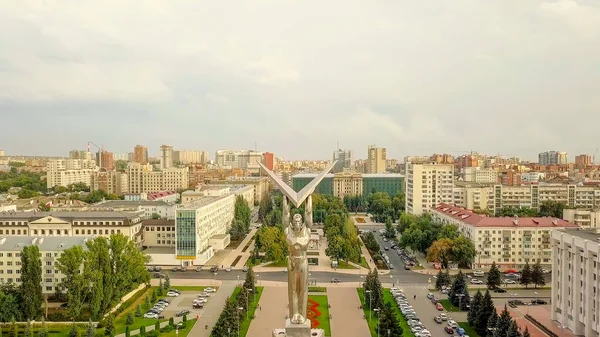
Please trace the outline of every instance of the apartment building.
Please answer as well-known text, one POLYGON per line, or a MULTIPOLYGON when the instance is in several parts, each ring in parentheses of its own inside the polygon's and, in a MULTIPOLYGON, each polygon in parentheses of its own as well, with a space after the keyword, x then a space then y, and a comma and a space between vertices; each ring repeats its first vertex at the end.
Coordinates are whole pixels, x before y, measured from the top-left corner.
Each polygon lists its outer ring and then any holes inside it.
POLYGON ((143 221, 143 248, 159 247, 160 248, 175 248, 176 243, 175 226, 175 219, 148 219, 143 221))
POLYGON ((147 164, 148 162, 148 148, 144 146, 140 145, 136 145, 134 148, 133 157, 133 161, 136 163, 143 164, 147 164))
POLYGON ((90 184, 90 190, 93 191, 97 190, 101 190, 109 194, 122 195, 128 193, 129 186, 129 182, 127 174, 123 172, 115 171, 93 171, 91 175, 90 184))
POLYGON ((272 171, 274 168, 274 154, 270 152, 265 152, 264 154, 263 152, 263 157, 262 162, 268 169, 272 171))
POLYGON ((600 303, 599 299, 600 279, 600 234, 594 231, 578 230, 557 230, 552 232, 552 249, 553 253, 552 266, 553 274, 551 285, 552 290, 551 305, 551 318, 561 326, 570 330, 575 336, 596 337, 600 331, 600 303))
POLYGON ((214 185, 202 185, 193 190, 184 191, 181 196, 182 204, 189 204, 206 197, 219 197, 231 194, 237 195, 241 195, 250 206, 251 207, 255 204, 254 200, 254 189, 252 185, 228 185, 216 184, 214 185))
POLYGON ((572 223, 574 223, 583 228, 600 228, 600 210, 596 209, 563 209, 563 219, 572 223))
POLYGON ((165 170, 169 169, 173 167, 173 146, 163 145, 160 148, 160 154, 161 152, 160 160, 161 170, 165 170))
MULTIPOLYGON (((321 182, 316 186, 315 193, 330 195, 334 195, 342 198, 347 195, 349 196, 360 195, 367 196, 373 192, 385 192, 392 197, 404 190, 404 176, 400 174, 383 173, 381 174, 363 174, 347 172, 332 174, 327 174, 321 182)), ((299 191, 312 181, 318 174, 305 173, 292 176, 292 187, 295 191, 299 191)))
POLYGON ((86 211, 97 211, 128 212, 134 212, 140 215, 142 219, 152 219, 155 215, 163 219, 175 219, 177 204, 164 202, 164 201, 141 200, 137 201, 115 200, 106 200, 86 207, 86 211))
POLYGON ((471 167, 478 167, 480 166, 479 161, 479 155, 478 155, 474 153, 473 154, 465 155, 460 156, 454 159, 454 163, 457 170, 460 170, 464 168, 471 167))
POLYGON ((114 168, 114 159, 113 154, 112 152, 104 151, 100 151, 96 153, 96 163, 98 167, 107 170, 113 170, 114 168))
POLYGON ((184 165, 193 164, 206 164, 210 160, 208 152, 204 151, 196 150, 173 150, 173 162, 184 165))
POLYGON ((97 170, 97 167, 95 161, 90 159, 51 159, 46 164, 46 174, 47 188, 49 189, 58 186, 66 186, 77 183, 83 183, 90 187, 92 173, 97 170))
POLYGON ((0 236, 13 236, 58 237, 86 237, 103 236, 108 237, 113 234, 121 233, 139 244, 141 243, 141 228, 142 214, 135 212, 128 213, 124 212, 94 212, 90 211, 72 212, 67 211, 39 212, 35 211, 33 212, 20 212, 0 213, 0 236))
POLYGON ((582 154, 575 157, 575 164, 577 167, 581 167, 584 168, 593 164, 592 156, 584 154, 582 154))
POLYGON ((435 162, 406 162, 406 183, 405 206, 408 213, 419 215, 441 203, 453 204, 454 196, 453 192, 454 184, 454 164, 442 164, 435 162))
POLYGON ((494 184, 498 183, 498 171, 493 168, 467 167, 462 169, 463 180, 466 182, 472 182, 486 184, 494 184))
POLYGON ((544 152, 538 154, 538 161, 539 165, 545 166, 556 165, 564 165, 568 164, 568 159, 567 152, 553 151, 548 151, 544 152))
POLYGON ((230 242, 228 231, 234 215, 234 208, 236 195, 233 193, 229 193, 221 196, 204 196, 182 206, 177 210, 176 219, 176 246, 175 251, 176 259, 180 261, 183 266, 203 265, 214 255, 216 251, 224 249, 230 242))
POLYGON ((332 173, 337 173, 342 172, 346 170, 351 170, 353 167, 352 154, 352 150, 346 150, 338 149, 333 152, 333 161, 337 161, 332 169, 332 173))
POLYGON ((212 185, 220 185, 224 184, 229 185, 250 185, 253 187, 254 197, 253 195, 254 203, 253 205, 251 202, 250 206, 257 206, 263 198, 267 197, 269 192, 270 188, 269 180, 265 177, 228 177, 225 179, 210 179, 205 183, 212 185))
POLYGON ((578 228, 578 226, 561 219, 556 219, 548 217, 529 217, 525 218, 497 217, 490 217, 478 214, 466 209, 443 203, 430 210, 433 219, 445 225, 450 224, 456 225, 464 236, 472 241, 477 253, 472 268, 487 269, 495 262, 501 270, 512 269, 521 269, 526 263, 533 264, 539 261, 544 267, 549 268, 552 264, 552 250, 550 242, 551 233, 557 230, 578 228))
POLYGON ((93 157, 91 152, 83 150, 71 150, 69 153, 69 159, 77 159, 90 160, 94 159, 91 157, 93 157))
POLYGON ((127 173, 129 181, 128 193, 153 193, 163 191, 176 191, 188 188, 189 184, 188 167, 178 168, 173 167, 159 171, 154 171, 151 165, 144 165, 137 163, 128 163, 127 173))
POLYGON ((217 165, 223 167, 238 168, 246 170, 248 169, 259 168, 258 163, 263 161, 263 153, 251 150, 217 150, 215 156, 215 161, 217 165))
POLYGON ((368 155, 367 162, 368 164, 366 173, 374 174, 379 173, 386 173, 386 159, 387 161, 386 149, 382 147, 378 147, 375 145, 370 145, 368 148, 368 155))
POLYGON ((21 255, 23 248, 33 245, 38 246, 42 262, 42 294, 51 294, 55 293, 57 285, 62 282, 64 277, 56 267, 57 262, 61 255, 65 250, 77 245, 84 246, 87 239, 86 237, 69 237, 65 236, 61 237, 13 236, 4 236, 0 235, 0 284, 13 284, 17 286, 21 286, 21 255))

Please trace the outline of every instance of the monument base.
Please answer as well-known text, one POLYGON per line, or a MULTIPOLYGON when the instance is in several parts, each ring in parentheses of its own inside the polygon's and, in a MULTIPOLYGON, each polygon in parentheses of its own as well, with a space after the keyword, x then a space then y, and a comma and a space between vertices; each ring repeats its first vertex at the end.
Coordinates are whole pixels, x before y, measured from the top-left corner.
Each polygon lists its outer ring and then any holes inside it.
POLYGON ((311 329, 310 324, 310 320, 306 320, 306 322, 302 324, 292 324, 289 318, 286 321, 286 329, 277 329, 273 330, 273 337, 325 337, 324 329, 311 329))

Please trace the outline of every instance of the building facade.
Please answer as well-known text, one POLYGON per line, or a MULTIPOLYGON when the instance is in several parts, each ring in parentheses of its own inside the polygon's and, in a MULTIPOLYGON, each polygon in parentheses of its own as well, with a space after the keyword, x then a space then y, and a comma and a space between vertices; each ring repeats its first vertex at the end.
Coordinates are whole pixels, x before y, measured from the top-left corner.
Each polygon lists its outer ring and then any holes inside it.
POLYGON ((377 147, 376 145, 370 145, 368 148, 368 156, 367 160, 368 164, 366 173, 374 174, 381 173, 386 173, 386 162, 387 158, 386 149, 381 147, 377 147))
POLYGON ((451 204, 454 199, 454 164, 442 164, 435 162, 406 162, 406 185, 405 208, 408 213, 419 215, 441 203, 446 203, 451 204))
MULTIPOLYGON (((349 172, 343 172, 334 174, 327 174, 323 180, 316 186, 315 193, 329 195, 334 195, 342 198, 347 195, 360 195, 367 196, 374 192, 385 192, 392 197, 404 191, 404 176, 400 174, 382 173, 384 174, 361 174, 349 172)), ((314 179, 319 174, 297 174, 292 177, 292 187, 295 191, 299 191, 314 179)))
POLYGON ((346 150, 338 149, 333 152, 333 160, 337 162, 332 169, 332 173, 337 173, 342 172, 346 170, 351 170, 353 166, 352 154, 352 150, 346 150))
POLYGON ((251 150, 217 150, 215 156, 215 161, 217 165, 223 167, 238 168, 246 170, 249 169, 255 169, 259 168, 258 163, 263 161, 263 153, 251 150))
POLYGON ((563 209, 563 219, 570 222, 582 227, 583 228, 600 228, 600 210, 596 209, 591 210, 589 209, 563 209))
POLYGON ((173 167, 173 147, 168 145, 163 145, 160 147, 160 151, 161 155, 160 158, 161 170, 165 170, 169 169, 173 167))
POLYGON ((539 153, 538 157, 538 161, 539 165, 547 166, 554 165, 564 165, 568 164, 568 160, 567 153, 558 151, 548 151, 539 153))
POLYGON ((71 184, 82 183, 90 187, 92 173, 97 170, 95 161, 90 159, 54 159, 48 161, 46 165, 46 180, 48 189, 58 186, 67 186, 71 184))
POLYGON ((143 221, 143 248, 156 247, 170 248, 174 249, 176 244, 175 225, 175 219, 148 219, 143 221))
POLYGON ((490 217, 478 214, 465 209, 447 204, 440 204, 430 210, 433 219, 445 225, 454 224, 464 236, 472 241, 476 250, 476 256, 472 268, 483 269, 489 269, 494 261, 501 270, 520 269, 527 263, 531 265, 539 261, 544 268, 550 268, 552 264, 552 250, 550 240, 551 233, 557 230, 578 228, 578 226, 564 220, 545 217, 512 218, 508 217, 490 217))
POLYGON ((361 173, 345 172, 342 172, 334 174, 333 179, 333 195, 337 197, 342 198, 347 195, 363 195, 363 179, 361 173))
POLYGON ((575 165, 578 167, 582 167, 584 168, 593 164, 592 156, 584 154, 582 154, 575 157, 575 165))
POLYGON ((227 185, 218 184, 214 185, 202 185, 193 190, 184 191, 181 196, 182 204, 189 204, 206 197, 219 197, 229 195, 227 194, 241 195, 251 208, 255 204, 254 200, 254 188, 250 185, 227 185))
POLYGON ((264 154, 263 152, 263 157, 262 162, 268 169, 272 171, 274 168, 274 154, 269 152, 265 152, 264 154))
POLYGON ((229 177, 225 179, 211 179, 205 182, 208 184, 215 185, 220 185, 224 184, 229 185, 251 185, 253 189, 254 195, 254 204, 250 203, 250 207, 256 206, 261 202, 263 198, 267 197, 270 189, 269 180, 265 177, 229 177))
POLYGON ((466 167, 462 169, 463 175, 463 180, 466 182, 472 182, 486 184, 497 184, 499 179, 498 175, 498 171, 493 168, 467 167, 466 167))
POLYGON ((113 170, 114 168, 114 159, 113 154, 112 152, 104 151, 100 151, 96 153, 96 162, 98 167, 107 170, 113 170))
POLYGON ((93 171, 91 175, 90 186, 90 191, 101 190, 109 194, 114 194, 119 196, 128 193, 129 183, 127 174, 123 172, 115 171, 93 171))
POLYGON ((552 231, 552 249, 553 253, 552 276, 551 319, 558 322, 559 326, 567 328, 576 336, 595 337, 599 335, 600 310, 599 306, 600 276, 600 233, 581 230, 569 230, 559 231, 552 231))
POLYGON ((133 212, 140 215, 142 219, 151 219, 156 216, 162 219, 166 219, 171 220, 175 219, 177 204, 164 202, 164 201, 141 200, 137 201, 115 200, 107 200, 96 204, 86 207, 86 211, 121 212, 133 212))
POLYGON ((65 275, 61 273, 56 266, 59 259, 65 250, 78 245, 85 247, 86 237, 68 237, 64 236, 60 237, 14 236, 4 236, 0 235, 0 284, 13 284, 17 286, 21 286, 21 255, 23 248, 34 245, 38 246, 42 262, 42 294, 52 294, 56 292, 56 288, 63 280, 65 275))
POLYGON ((127 173, 129 182, 128 193, 152 193, 164 191, 175 191, 187 189, 189 185, 189 170, 187 167, 179 168, 174 167, 154 172, 151 165, 144 165, 137 163, 128 163, 127 173))
POLYGON ((148 162, 148 148, 144 146, 140 145, 136 145, 134 148, 133 157, 133 162, 141 164, 147 164, 148 162))

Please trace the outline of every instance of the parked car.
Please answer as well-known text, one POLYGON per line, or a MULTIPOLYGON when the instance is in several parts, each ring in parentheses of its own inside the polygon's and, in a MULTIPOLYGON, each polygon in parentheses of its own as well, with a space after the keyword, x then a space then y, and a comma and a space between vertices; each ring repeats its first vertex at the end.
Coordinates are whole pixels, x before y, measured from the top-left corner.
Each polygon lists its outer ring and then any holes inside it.
POLYGON ((182 272, 186 272, 188 270, 187 267, 181 267, 180 270, 182 272))
POLYGON ((243 272, 247 272, 249 269, 249 267, 245 265, 246 266, 243 266, 242 270, 243 272))
POLYGON ((229 266, 225 269, 227 273, 228 272, 231 272, 232 271, 232 267, 230 266, 229 266))
POLYGON ((340 283, 341 281, 340 279, 336 278, 332 278, 331 281, 331 283, 340 283))
POLYGON ((427 296, 427 298, 431 300, 432 299, 434 298, 434 294, 432 293, 428 293, 427 296))
POLYGON ((435 315, 434 320, 436 323, 441 324, 443 322, 441 317, 440 316, 436 316, 435 315))
POLYGON ((148 313, 144 314, 144 318, 147 318, 158 319, 158 313, 150 312, 146 312, 148 313))
POLYGON ((439 316, 443 321, 447 321, 448 319, 448 317, 446 313, 441 313, 439 316))
POLYGON ((545 301, 540 299, 533 299, 535 300, 531 300, 531 304, 534 305, 544 305, 549 303, 545 301))
POLYGON ((476 270, 473 272, 473 276, 478 277, 483 277, 484 275, 484 271, 480 270, 476 270))
POLYGON ((208 298, 204 297, 199 297, 201 298, 194 299, 193 303, 206 303, 208 302, 208 298))
POLYGON ((410 270, 410 268, 408 264, 405 264, 404 267, 405 270, 410 270))
POLYGON ((213 293, 217 291, 217 289, 213 287, 206 287, 204 290, 204 292, 211 293, 213 293))
POLYGON ((508 303, 510 307, 515 308, 519 305, 524 305, 525 303, 523 301, 519 300, 509 300, 508 303))
POLYGON ((172 270, 173 272, 177 272, 181 269, 180 268, 176 266, 177 267, 173 267, 172 270))
POLYGON ((192 304, 192 308, 197 309, 201 309, 205 306, 204 305, 203 303, 199 303, 195 302, 192 304))
POLYGON ((176 315, 176 317, 182 317, 189 314, 191 312, 188 310, 183 310, 179 311, 176 315))
POLYGON ((170 291, 168 292, 167 292, 166 296, 171 297, 178 297, 180 294, 177 292, 170 291))
POLYGON ((196 267, 195 271, 198 272, 202 271, 202 266, 197 266, 199 267, 196 267))
POLYGON ((445 328, 444 326, 444 331, 449 334, 454 334, 454 329, 448 326, 446 326, 445 328))
POLYGON ((439 311, 443 311, 444 309, 444 308, 441 303, 436 303, 436 309, 439 311))
POLYGON ((216 273, 218 271, 218 267, 216 266, 214 266, 210 268, 210 270, 212 273, 216 273))
POLYGON ((481 280, 473 278, 474 279, 471 279, 470 283, 473 284, 481 284, 485 283, 481 280))
POLYGON ((447 326, 453 328, 457 328, 458 326, 456 322, 457 321, 452 320, 448 320, 447 322, 447 326))
POLYGON ((197 295, 199 297, 210 297, 210 293, 206 292, 202 292, 197 295))
POLYGON ((496 293, 504 293, 508 292, 506 290, 502 288, 496 287, 493 291, 496 293))
POLYGON ((512 279, 505 279, 502 281, 506 284, 516 284, 516 281, 512 279))

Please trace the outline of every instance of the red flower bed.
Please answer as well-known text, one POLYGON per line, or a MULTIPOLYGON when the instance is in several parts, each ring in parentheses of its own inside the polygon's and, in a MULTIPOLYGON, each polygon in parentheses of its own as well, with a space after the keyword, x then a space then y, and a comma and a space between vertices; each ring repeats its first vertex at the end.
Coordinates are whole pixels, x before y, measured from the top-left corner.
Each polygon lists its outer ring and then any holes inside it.
POLYGON ((318 309, 319 304, 310 298, 308 301, 307 317, 311 322, 311 328, 316 328, 320 325, 317 319, 321 316, 321 312, 318 309))

